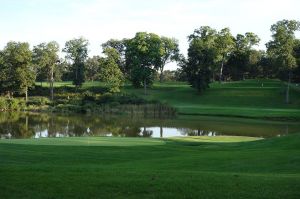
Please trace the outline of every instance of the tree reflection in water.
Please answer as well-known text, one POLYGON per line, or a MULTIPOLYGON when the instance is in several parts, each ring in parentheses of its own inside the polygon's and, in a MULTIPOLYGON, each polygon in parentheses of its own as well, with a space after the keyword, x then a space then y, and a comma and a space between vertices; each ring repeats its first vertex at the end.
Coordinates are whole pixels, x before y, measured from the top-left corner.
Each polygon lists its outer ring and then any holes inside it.
POLYGON ((0 138, 29 138, 52 137, 94 136, 107 136, 130 137, 159 137, 182 136, 208 136, 231 135, 243 136, 264 137, 269 137, 300 132, 300 123, 266 121, 260 120, 251 120, 241 119, 237 120, 212 117, 199 117, 185 116, 180 118, 153 117, 153 114, 151 117, 132 115, 117 116, 115 115, 91 115, 77 114, 63 115, 39 113, 0 112, 0 138))

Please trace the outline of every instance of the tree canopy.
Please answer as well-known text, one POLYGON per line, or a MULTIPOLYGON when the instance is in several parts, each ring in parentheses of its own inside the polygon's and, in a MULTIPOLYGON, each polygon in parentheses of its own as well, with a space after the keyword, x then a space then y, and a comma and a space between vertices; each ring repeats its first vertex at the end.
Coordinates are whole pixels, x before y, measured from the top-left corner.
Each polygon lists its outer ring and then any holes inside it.
POLYGON ((89 46, 88 40, 85 39, 81 37, 80 38, 67 41, 63 50, 66 54, 66 58, 72 62, 72 68, 71 68, 73 79, 73 83, 76 87, 80 87, 84 82, 85 80, 85 76, 84 72, 85 62, 88 56, 88 44, 89 46))

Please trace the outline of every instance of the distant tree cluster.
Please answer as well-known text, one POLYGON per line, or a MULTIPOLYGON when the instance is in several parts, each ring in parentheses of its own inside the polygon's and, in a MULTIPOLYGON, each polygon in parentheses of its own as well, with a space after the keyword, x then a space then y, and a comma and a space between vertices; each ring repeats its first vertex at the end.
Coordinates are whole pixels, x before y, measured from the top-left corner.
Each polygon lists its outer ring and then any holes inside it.
POLYGON ((160 81, 163 81, 163 74, 164 66, 168 63, 175 60, 179 57, 179 48, 177 39, 162 37, 152 33, 138 32, 135 37, 130 39, 116 40, 111 39, 102 45, 103 52, 103 56, 88 57, 88 48, 89 42, 83 38, 74 39, 66 42, 62 51, 67 55, 63 58, 59 57, 60 48, 57 42, 42 43, 36 46, 31 50, 29 44, 25 42, 9 42, 0 53, 0 92, 11 97, 14 93, 23 94, 27 97, 28 89, 34 87, 36 81, 50 83, 50 95, 53 100, 53 85, 54 81, 66 80, 72 81, 76 88, 81 87, 86 80, 91 81, 99 80, 105 83, 110 92, 118 92, 126 79, 130 80, 135 87, 139 87, 144 86, 146 92, 147 86, 151 86, 153 82, 157 71, 161 71, 160 77, 160 81))
MULTIPOLYGON (((229 28, 224 28, 218 31, 208 26, 201 26, 188 36, 189 47, 186 57, 179 53, 179 45, 176 39, 157 35, 153 33, 139 32, 133 37, 120 40, 112 39, 102 45, 102 55, 88 57, 88 50, 89 42, 81 37, 66 42, 62 50, 65 54, 65 58, 59 57, 60 48, 57 42, 42 43, 30 49, 30 45, 25 42, 8 42, 4 49, 0 50, 0 92, 10 97, 15 93, 28 95, 28 90, 34 86, 36 81, 50 83, 50 95, 53 100, 53 82, 62 80, 72 81, 76 88, 80 87, 86 81, 101 81, 105 83, 110 92, 119 92, 126 79, 136 87, 144 87, 146 93, 148 87, 152 85, 154 80, 165 81, 186 81, 201 93, 208 87, 211 81, 220 81, 242 80, 246 78, 279 78, 287 81, 289 85, 292 81, 300 81, 300 40, 295 37, 295 32, 300 30, 300 22, 293 20, 282 20, 271 26, 272 40, 266 44, 267 52, 253 48, 261 41, 256 34, 249 32, 242 34, 232 35, 229 28), (176 61, 178 66, 177 71, 164 71, 166 64, 176 61)), ((289 102, 289 87, 288 85, 286 101, 289 102)))
POLYGON ((203 26, 196 30, 188 37, 189 45, 187 58, 181 61, 181 67, 186 75, 189 83, 200 92, 202 92, 209 87, 209 83, 216 80, 223 81, 238 80, 242 80, 246 78, 279 78, 283 80, 288 80, 286 98, 286 102, 289 103, 289 87, 291 81, 300 82, 299 76, 300 66, 300 40, 295 37, 295 32, 300 30, 300 22, 293 20, 282 20, 271 26, 272 40, 266 44, 267 51, 257 50, 252 48, 260 43, 260 39, 256 34, 249 32, 242 34, 237 34, 234 38, 228 27, 218 31, 208 26, 203 26))

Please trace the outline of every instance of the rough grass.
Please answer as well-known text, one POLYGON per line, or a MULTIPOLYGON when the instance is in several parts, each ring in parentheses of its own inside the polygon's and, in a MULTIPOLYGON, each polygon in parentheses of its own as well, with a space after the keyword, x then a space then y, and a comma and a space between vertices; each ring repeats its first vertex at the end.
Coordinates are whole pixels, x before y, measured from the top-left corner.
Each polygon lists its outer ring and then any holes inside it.
POLYGON ((283 198, 287 199, 292 198, 298 199, 300 195, 300 134, 285 136, 286 137, 258 140, 245 137, 196 138, 174 139, 114 138, 76 138, 29 140, 0 140, 0 191, 1 198, 181 198, 246 198, 283 198), (234 142, 237 141, 249 141, 254 140, 250 142, 234 142))

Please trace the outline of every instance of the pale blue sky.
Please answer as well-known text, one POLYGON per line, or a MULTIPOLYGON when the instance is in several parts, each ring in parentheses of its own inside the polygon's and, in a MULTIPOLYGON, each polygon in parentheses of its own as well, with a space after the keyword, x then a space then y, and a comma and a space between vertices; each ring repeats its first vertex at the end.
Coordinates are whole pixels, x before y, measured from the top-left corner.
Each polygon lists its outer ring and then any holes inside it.
MULTIPOLYGON (((20 41, 26 41, 33 45, 53 40, 58 41, 62 48, 66 40, 81 36, 87 38, 90 42, 90 56, 102 53, 101 52, 100 44, 111 38, 119 39, 133 37, 136 32, 141 31, 153 32, 165 36, 178 38, 180 44, 181 52, 185 54, 188 46, 186 37, 193 32, 194 29, 204 25, 208 25, 219 30, 224 27, 229 27, 234 35, 238 33, 253 32, 259 35, 262 41, 259 47, 264 49, 264 44, 270 40, 270 26, 277 21, 283 19, 293 19, 300 20, 300 0, 294 0, 184 0, 76 0, 0 0, 0 49, 10 40, 20 41)), ((175 68, 172 64, 167 68, 175 68)))

